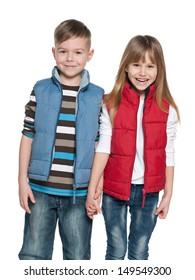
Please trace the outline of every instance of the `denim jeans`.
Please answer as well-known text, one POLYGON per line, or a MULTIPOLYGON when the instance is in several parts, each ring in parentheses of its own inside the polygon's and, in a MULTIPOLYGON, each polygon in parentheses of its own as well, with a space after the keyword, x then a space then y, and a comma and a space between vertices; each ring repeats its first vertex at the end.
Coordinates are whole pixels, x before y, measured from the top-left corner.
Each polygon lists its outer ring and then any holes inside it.
POLYGON ((59 231, 62 243, 63 251, 63 260, 90 260, 92 222, 88 217, 85 210, 85 203, 86 197, 76 197, 76 202, 74 205, 72 197, 55 196, 35 191, 33 191, 36 201, 35 205, 30 202, 31 214, 25 213, 25 219, 24 236, 22 249, 19 253, 19 259, 24 260, 48 260, 52 259, 54 239, 57 222, 59 226, 59 231))
POLYGON ((155 211, 157 206, 159 197, 159 193, 147 193, 144 208, 142 208, 142 191, 143 185, 131 185, 131 195, 129 201, 124 201, 105 194, 103 196, 102 208, 106 227, 107 239, 107 243, 106 260, 121 260, 125 258, 126 253, 128 248, 128 253, 127 257, 131 260, 148 260, 148 247, 149 241, 157 221, 157 216, 155 215, 155 211), (129 206, 130 220, 129 234, 127 238, 127 210, 129 206))

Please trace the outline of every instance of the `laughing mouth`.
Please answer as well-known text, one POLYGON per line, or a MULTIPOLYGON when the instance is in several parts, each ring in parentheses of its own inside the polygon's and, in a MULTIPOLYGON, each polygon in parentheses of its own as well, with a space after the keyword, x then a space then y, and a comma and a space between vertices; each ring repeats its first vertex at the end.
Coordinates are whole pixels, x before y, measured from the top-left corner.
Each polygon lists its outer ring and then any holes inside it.
POLYGON ((143 83, 147 82, 149 79, 142 79, 136 78, 137 81, 143 83))

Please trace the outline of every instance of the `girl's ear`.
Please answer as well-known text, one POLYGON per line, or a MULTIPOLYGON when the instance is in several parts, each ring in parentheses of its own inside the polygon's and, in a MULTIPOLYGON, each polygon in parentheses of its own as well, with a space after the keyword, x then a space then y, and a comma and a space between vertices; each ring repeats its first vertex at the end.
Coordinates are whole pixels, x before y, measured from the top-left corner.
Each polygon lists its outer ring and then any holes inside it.
POLYGON ((125 72, 129 73, 128 72, 128 64, 125 68, 125 72))

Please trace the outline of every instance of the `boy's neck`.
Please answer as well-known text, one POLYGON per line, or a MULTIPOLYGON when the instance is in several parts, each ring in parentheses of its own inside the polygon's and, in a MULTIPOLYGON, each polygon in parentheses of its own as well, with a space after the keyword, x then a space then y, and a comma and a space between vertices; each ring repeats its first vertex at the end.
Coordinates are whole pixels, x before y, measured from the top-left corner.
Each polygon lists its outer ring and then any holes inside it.
POLYGON ((65 90, 69 90, 78 91, 79 90, 79 86, 72 86, 64 84, 61 83, 62 89, 65 90))
POLYGON ((75 76, 71 77, 70 77, 63 75, 63 72, 62 74, 58 68, 57 69, 60 79, 61 84, 63 84, 69 86, 80 86, 81 81, 82 77, 81 74, 74 77, 75 76))
POLYGON ((65 77, 60 75, 61 83, 62 84, 69 86, 79 86, 81 82, 81 76, 79 79, 78 77, 74 78, 65 78, 65 77))

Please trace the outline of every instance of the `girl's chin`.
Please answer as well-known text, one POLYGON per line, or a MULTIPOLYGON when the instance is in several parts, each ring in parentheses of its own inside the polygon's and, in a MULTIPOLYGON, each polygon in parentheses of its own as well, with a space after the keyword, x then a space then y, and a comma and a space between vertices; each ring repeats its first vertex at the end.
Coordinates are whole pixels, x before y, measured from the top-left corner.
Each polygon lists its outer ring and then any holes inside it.
POLYGON ((134 87, 138 92, 142 92, 146 90, 149 86, 148 84, 146 85, 140 85, 142 86, 138 85, 134 85, 134 87))

